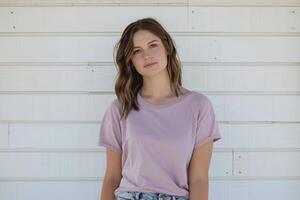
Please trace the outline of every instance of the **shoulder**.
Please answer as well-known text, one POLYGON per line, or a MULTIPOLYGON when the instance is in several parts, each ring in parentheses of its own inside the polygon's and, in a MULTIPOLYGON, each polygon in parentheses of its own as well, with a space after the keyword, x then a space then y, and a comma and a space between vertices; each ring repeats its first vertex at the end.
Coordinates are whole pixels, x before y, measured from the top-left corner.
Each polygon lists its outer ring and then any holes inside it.
POLYGON ((211 101, 205 94, 198 92, 194 91, 194 93, 193 98, 191 103, 194 116, 199 119, 200 118, 203 116, 209 116, 214 114, 214 110, 213 105, 211 101))
POLYGON ((111 114, 112 115, 116 116, 120 116, 121 110, 121 105, 117 98, 116 98, 111 101, 106 109, 106 112, 111 114))
POLYGON ((192 99, 192 104, 198 108, 200 108, 200 109, 204 107, 211 106, 211 101, 205 94, 195 91, 191 91, 193 92, 192 99))
POLYGON ((112 101, 110 106, 116 108, 120 108, 120 104, 121 105, 118 99, 116 98, 114 98, 113 101, 112 101))

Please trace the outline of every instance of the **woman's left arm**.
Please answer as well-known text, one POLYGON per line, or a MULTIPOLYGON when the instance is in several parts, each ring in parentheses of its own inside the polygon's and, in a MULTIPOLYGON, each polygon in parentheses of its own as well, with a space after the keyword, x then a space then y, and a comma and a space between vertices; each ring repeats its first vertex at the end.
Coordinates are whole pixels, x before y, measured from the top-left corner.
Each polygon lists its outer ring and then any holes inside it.
POLYGON ((213 140, 211 139, 204 143, 200 146, 194 149, 191 160, 189 166, 189 200, 208 200, 209 181, 208 176, 210 162, 211 160, 213 144, 213 140))

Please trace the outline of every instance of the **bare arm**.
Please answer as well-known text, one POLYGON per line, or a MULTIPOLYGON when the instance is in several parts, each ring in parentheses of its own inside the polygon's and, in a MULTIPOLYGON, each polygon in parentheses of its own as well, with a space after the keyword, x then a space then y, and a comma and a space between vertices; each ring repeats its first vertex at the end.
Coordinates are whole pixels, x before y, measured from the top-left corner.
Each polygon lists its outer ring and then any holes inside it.
POLYGON ((106 169, 102 187, 100 200, 115 200, 115 196, 114 193, 115 189, 119 186, 122 176, 122 165, 121 167, 122 152, 117 152, 106 148, 106 169))
POLYGON ((190 187, 189 185, 190 190, 190 194, 189 199, 192 200, 208 200, 208 180, 200 180, 202 181, 197 181, 190 183, 190 187))
POLYGON ((208 194, 209 186, 208 175, 210 162, 211 160, 213 144, 213 140, 209 140, 194 150, 190 164, 189 169, 189 184, 190 196, 190 200, 208 200, 208 194))
POLYGON ((114 181, 115 180, 110 180, 107 178, 105 178, 103 182, 101 193, 101 195, 100 200, 115 200, 115 197, 114 192, 117 187, 118 187, 120 182, 114 181))

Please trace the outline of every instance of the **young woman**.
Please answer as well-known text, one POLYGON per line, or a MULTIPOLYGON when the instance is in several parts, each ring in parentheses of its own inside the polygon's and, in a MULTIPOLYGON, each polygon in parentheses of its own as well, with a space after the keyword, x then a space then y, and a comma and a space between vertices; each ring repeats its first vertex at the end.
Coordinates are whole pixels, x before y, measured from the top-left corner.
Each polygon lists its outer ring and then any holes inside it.
POLYGON ((129 24, 125 29, 117 45, 116 64, 118 68, 118 75, 115 86, 115 91, 117 98, 113 100, 102 118, 98 145, 106 147, 106 169, 101 194, 101 200, 164 200, 208 200, 208 173, 212 152, 213 142, 221 139, 212 104, 205 95, 182 87, 181 78, 181 64, 178 59, 176 49, 171 37, 158 21, 152 18, 144 18, 129 24))

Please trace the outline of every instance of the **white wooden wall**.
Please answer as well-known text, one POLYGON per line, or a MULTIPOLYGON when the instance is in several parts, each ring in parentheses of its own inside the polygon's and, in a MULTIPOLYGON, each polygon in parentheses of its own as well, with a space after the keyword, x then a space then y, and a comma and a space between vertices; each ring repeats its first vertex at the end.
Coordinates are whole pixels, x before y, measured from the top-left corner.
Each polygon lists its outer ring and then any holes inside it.
POLYGON ((0 0, 0 9, 0 200, 94 200, 99 199, 105 167, 105 148, 96 147, 101 120, 105 109, 114 98, 114 78, 116 73, 112 56, 113 48, 127 24, 139 18, 151 16, 159 20, 175 40, 183 66, 183 83, 185 87, 206 94, 212 101, 223 138, 215 144, 210 173, 210 200, 300 200, 300 194, 300 0, 247 0, 233 1, 213 0, 209 1, 191 0, 168 0, 146 1, 123 0, 116 1, 84 0, 0 0))

